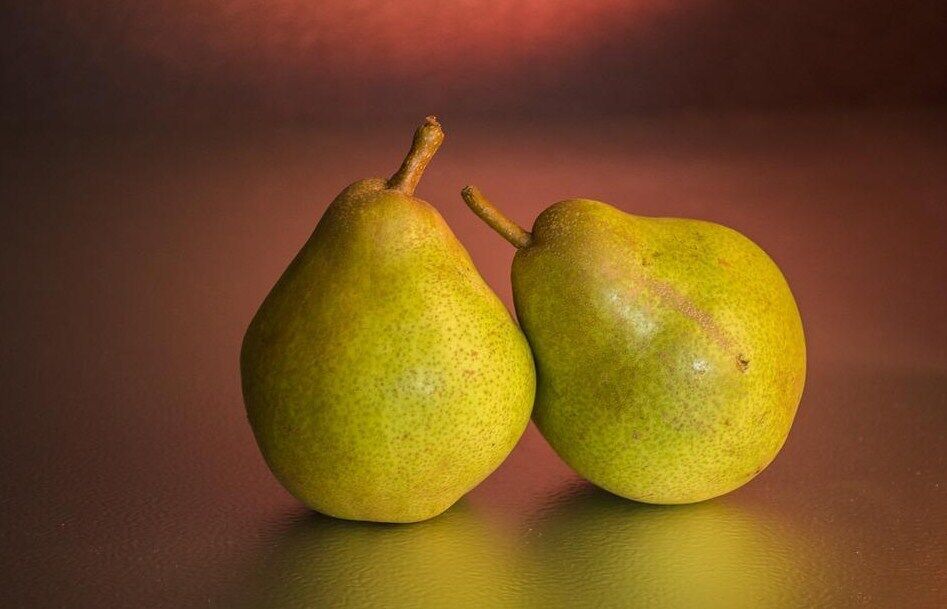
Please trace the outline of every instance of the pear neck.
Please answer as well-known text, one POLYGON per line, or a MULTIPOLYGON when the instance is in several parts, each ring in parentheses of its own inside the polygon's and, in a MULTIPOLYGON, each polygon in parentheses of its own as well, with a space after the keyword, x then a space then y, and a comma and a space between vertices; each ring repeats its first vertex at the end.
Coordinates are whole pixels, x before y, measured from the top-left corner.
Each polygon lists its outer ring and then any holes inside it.
POLYGON ((400 168, 387 182, 387 188, 397 190, 408 196, 412 196, 426 168, 442 143, 444 138, 444 133, 435 116, 429 116, 416 130, 411 147, 400 168))

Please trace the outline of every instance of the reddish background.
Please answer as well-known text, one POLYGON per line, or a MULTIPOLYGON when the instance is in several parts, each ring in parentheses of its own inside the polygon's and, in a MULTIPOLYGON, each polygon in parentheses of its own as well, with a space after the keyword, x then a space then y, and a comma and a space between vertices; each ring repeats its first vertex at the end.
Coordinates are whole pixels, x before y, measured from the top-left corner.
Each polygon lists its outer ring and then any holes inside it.
POLYGON ((942 104, 947 100, 947 75, 943 60, 947 35, 947 5, 937 0, 898 2, 776 0, 764 3, 747 0, 562 0, 441 2, 437 0, 334 2, 298 0, 175 0, 151 4, 110 0, 12 2, 3 18, 3 118, 9 123, 193 123, 229 121, 316 121, 423 116, 435 109, 447 120, 473 116, 577 119, 583 116, 683 110, 942 104))

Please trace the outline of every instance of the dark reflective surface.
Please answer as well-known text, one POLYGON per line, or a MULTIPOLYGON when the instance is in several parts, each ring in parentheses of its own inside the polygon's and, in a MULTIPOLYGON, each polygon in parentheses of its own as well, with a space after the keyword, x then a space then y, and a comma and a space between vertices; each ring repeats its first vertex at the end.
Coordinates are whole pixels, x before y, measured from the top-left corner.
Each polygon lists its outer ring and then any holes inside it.
POLYGON ((413 125, 369 133, 369 125, 342 131, 9 136, 4 143, 0 189, 0 310, 5 327, 0 356, 4 396, 0 429, 1 578, 6 605, 21 607, 619 606, 624 607, 941 607, 945 604, 947 373, 945 218, 947 149, 943 115, 864 115, 696 118, 517 127, 445 123, 449 139, 418 191, 443 213, 497 292, 510 304, 508 273, 513 252, 465 209, 457 193, 464 183, 477 182, 524 224, 552 201, 581 193, 637 213, 702 217, 734 226, 758 241, 782 266, 799 299, 810 348, 810 377, 793 432, 775 464, 742 490, 702 505, 662 508, 623 501, 580 482, 531 427, 505 465, 447 514, 433 521, 404 527, 341 522, 305 512, 269 475, 253 443, 240 402, 237 355, 245 324, 333 196, 353 179, 392 172, 413 125))
POLYGON ((274 538, 272 546, 249 576, 247 589, 237 596, 237 606, 278 608, 336 606, 369 607, 430 607, 517 606, 522 599, 514 587, 526 568, 513 536, 504 535, 491 522, 462 502, 440 517, 413 527, 342 521, 310 513, 288 522, 274 538))
POLYGON ((832 539, 822 539, 796 521, 727 499, 674 507, 635 504, 593 489, 585 489, 556 503, 536 518, 536 534, 529 537, 529 548, 535 556, 537 598, 546 598, 555 605, 568 606, 571 599, 583 599, 590 606, 655 607, 771 607, 836 606, 850 601, 854 590, 839 586, 840 569, 832 539))

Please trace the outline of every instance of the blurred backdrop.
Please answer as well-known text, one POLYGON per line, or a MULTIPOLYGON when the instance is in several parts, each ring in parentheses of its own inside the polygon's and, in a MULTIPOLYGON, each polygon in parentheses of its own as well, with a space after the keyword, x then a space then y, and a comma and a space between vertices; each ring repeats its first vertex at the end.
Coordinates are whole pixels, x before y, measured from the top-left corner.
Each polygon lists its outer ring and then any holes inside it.
POLYGON ((0 589, 11 607, 442 607, 947 607, 947 293, 947 3, 942 1, 556 0, 512 1, 60 0, 7 2, 1 10, 0 141, 0 589), (809 377, 796 422, 782 454, 757 479, 733 494, 698 506, 648 508, 591 489, 561 462, 531 425, 506 464, 440 519, 408 528, 336 522, 308 513, 273 480, 257 451, 243 412, 237 363, 241 337, 254 311, 336 194, 352 180, 394 172, 420 119, 438 114, 448 137, 417 191, 442 213, 489 283, 512 310, 508 272, 514 251, 465 209, 458 190, 472 181, 526 227, 549 203, 572 196, 595 197, 637 214, 695 217, 730 225, 756 240, 782 267, 800 304, 809 346, 809 377))
POLYGON ((785 109, 927 105, 947 102, 947 76, 944 69, 947 5, 937 0, 874 1, 624 0, 496 0, 436 1, 174 0, 146 3, 114 0, 8 2, 3 21, 3 119, 11 124, 192 123, 229 121, 324 122, 346 119, 415 117, 435 110, 448 119, 504 115, 537 119, 664 112, 680 110, 785 109))

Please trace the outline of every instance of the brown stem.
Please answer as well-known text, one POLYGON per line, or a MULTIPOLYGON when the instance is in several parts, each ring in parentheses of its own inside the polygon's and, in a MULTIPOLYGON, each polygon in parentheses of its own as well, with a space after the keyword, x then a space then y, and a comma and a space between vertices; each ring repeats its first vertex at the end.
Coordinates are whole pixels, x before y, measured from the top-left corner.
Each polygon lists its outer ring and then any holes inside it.
POLYGON ((466 186, 462 191, 462 196, 470 209, 493 229, 518 249, 527 248, 532 242, 532 235, 507 217, 487 199, 483 195, 475 186, 466 186))
POLYGON ((411 147, 404 161, 399 169, 387 182, 388 188, 397 190, 409 196, 413 195, 425 169, 444 139, 444 133, 435 116, 428 116, 423 124, 419 126, 415 133, 411 147))

